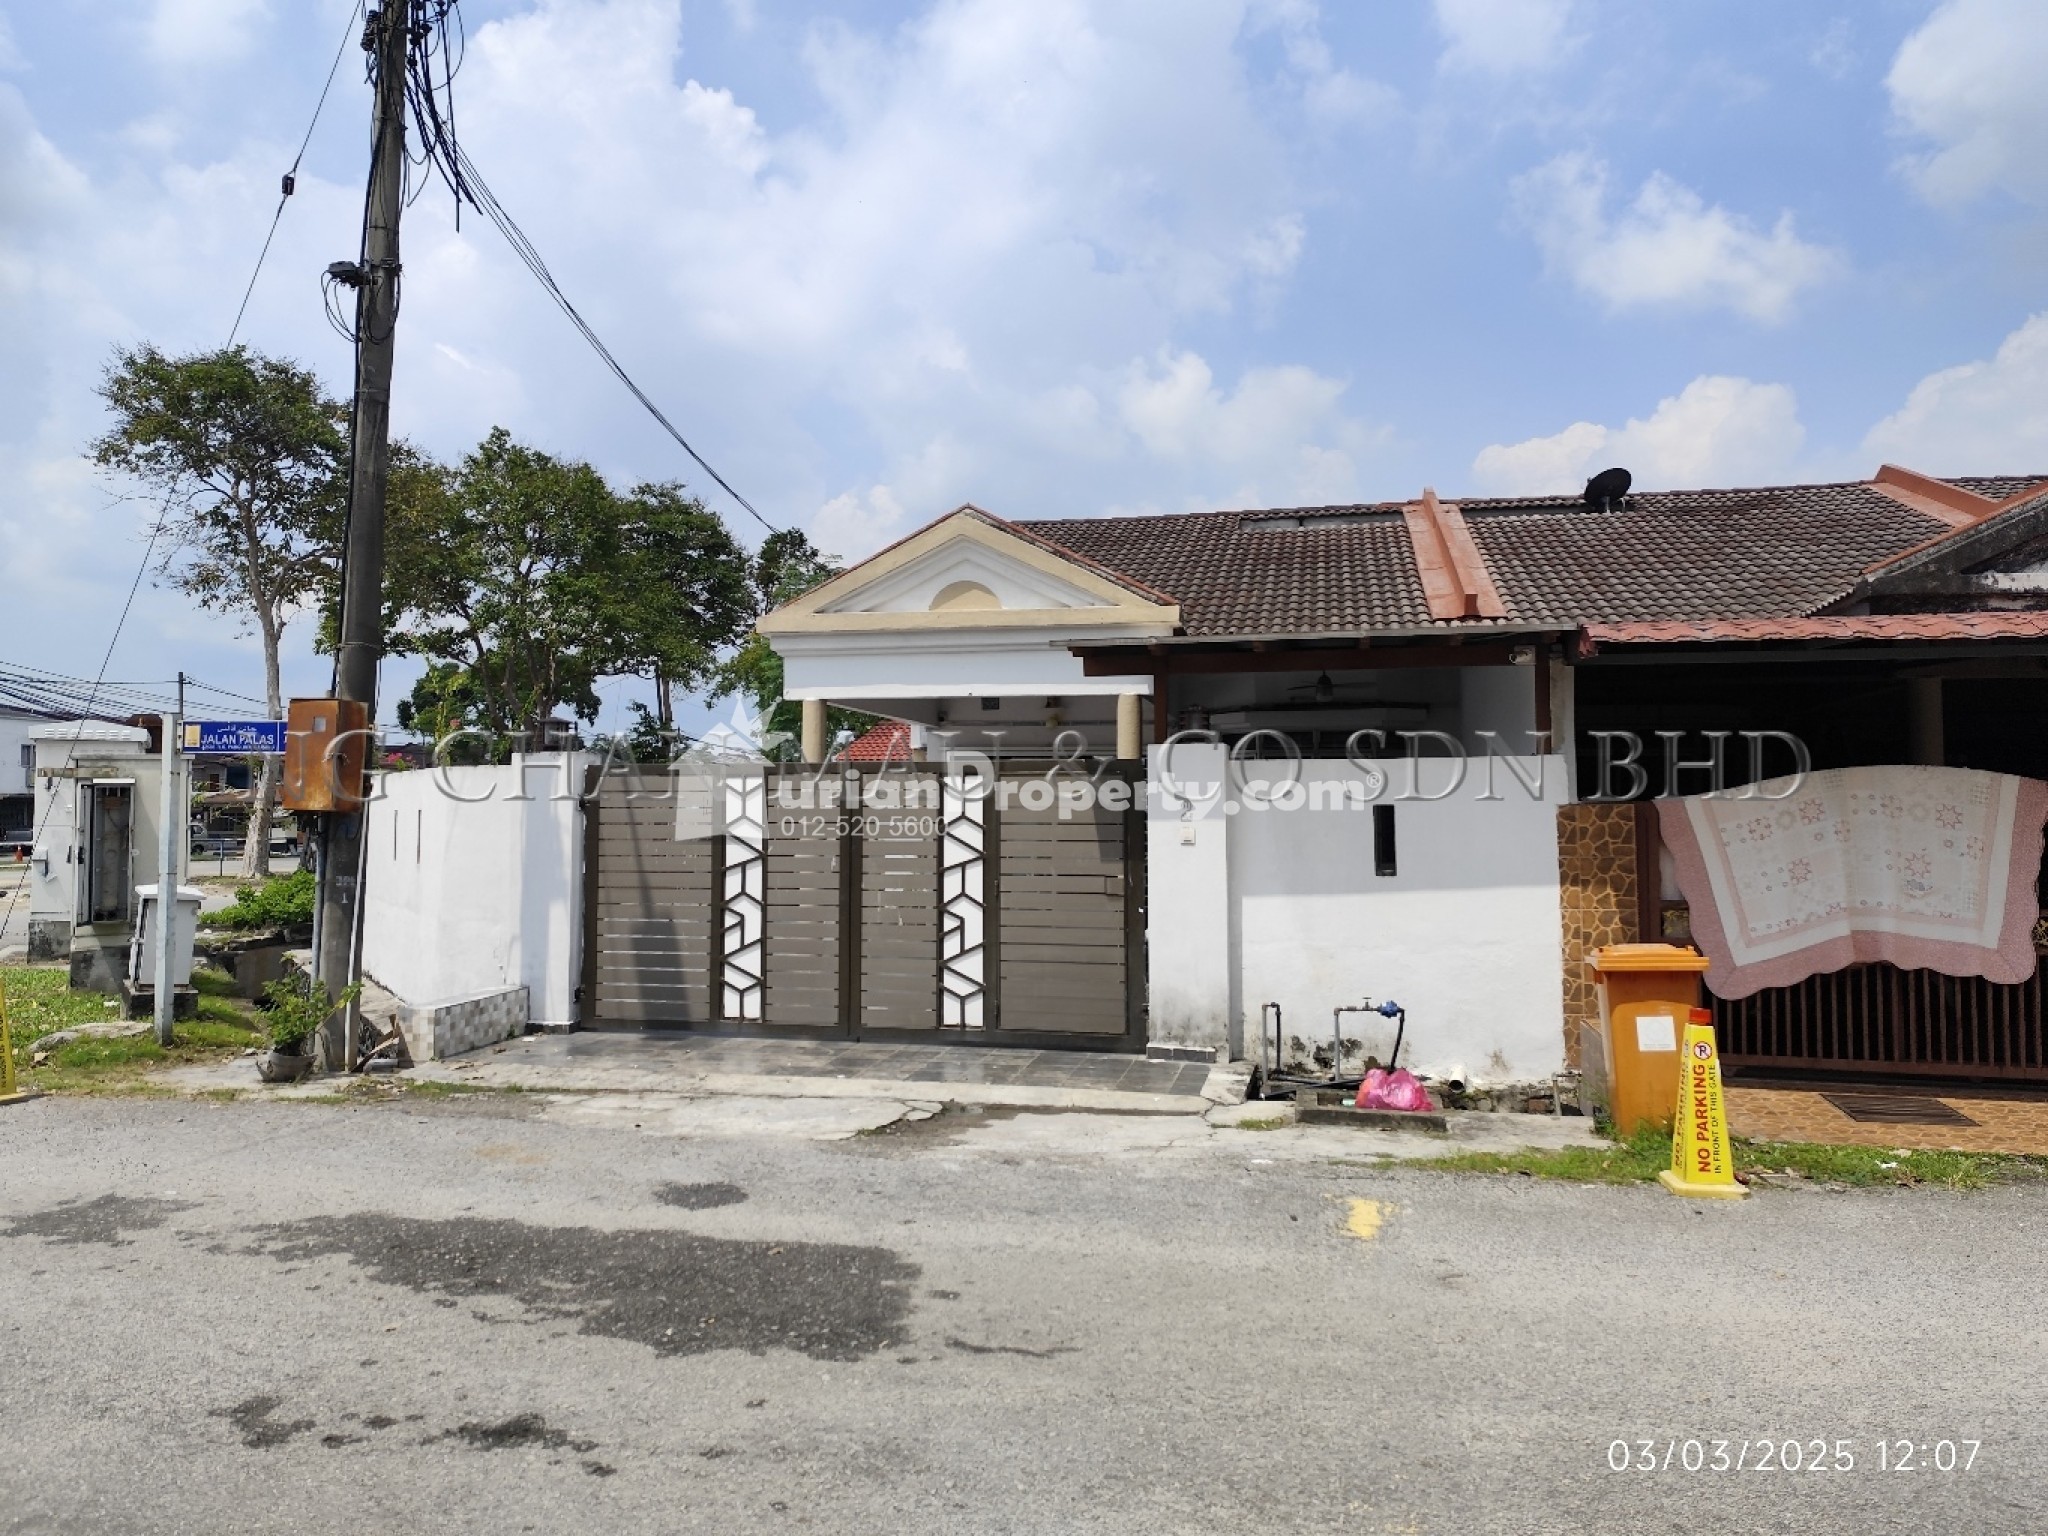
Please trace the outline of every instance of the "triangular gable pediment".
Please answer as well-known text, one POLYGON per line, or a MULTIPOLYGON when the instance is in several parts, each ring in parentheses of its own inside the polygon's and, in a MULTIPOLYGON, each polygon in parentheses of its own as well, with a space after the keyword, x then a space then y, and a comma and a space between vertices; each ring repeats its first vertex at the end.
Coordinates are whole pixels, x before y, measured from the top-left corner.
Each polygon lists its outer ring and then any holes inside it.
POLYGON ((1024 535, 975 508, 963 507, 769 614, 756 626, 765 635, 1006 628, 1135 627, 1168 634, 1179 622, 1178 604, 1123 582, 1050 545, 1024 535))

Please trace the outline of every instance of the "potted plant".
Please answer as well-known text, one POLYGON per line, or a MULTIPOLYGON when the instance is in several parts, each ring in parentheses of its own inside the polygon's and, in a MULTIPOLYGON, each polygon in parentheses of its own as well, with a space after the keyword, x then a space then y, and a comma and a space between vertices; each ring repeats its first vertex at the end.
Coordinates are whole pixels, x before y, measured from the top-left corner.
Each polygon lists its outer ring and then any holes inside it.
POLYGON ((294 1082, 308 1074, 314 1062, 306 1047, 327 1019, 337 1010, 353 1002, 360 992, 360 983, 351 984, 338 998, 331 998, 324 984, 307 976, 288 975, 270 983, 265 989, 270 1047, 256 1058, 260 1078, 267 1083, 294 1082))

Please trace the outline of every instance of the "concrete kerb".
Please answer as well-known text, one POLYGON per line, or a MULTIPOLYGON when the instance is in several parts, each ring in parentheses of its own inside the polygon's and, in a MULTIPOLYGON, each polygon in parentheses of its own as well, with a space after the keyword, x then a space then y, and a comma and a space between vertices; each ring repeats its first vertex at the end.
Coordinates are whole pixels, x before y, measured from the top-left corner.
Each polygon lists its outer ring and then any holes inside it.
MULTIPOLYGON (((1002 1089, 980 1084, 885 1083, 879 1080, 779 1078, 739 1074, 706 1074, 684 1085, 666 1073, 654 1087, 610 1073, 608 1081, 572 1083, 533 1074, 517 1095, 550 1121, 681 1137, 766 1136, 836 1141, 960 1109, 970 1117, 946 1143, 957 1151, 989 1154, 1127 1156, 1202 1149, 1245 1164, 1393 1163, 1467 1152, 1509 1153, 1603 1143, 1585 1118, 1451 1111, 1448 1135, 1295 1124, 1290 1103, 1213 1106, 1194 1096, 1118 1094, 1098 1090, 1002 1089), (983 1120, 976 1110, 1012 1111, 983 1120)), ((324 1077, 278 1088, 259 1085, 246 1061, 164 1072, 156 1081, 196 1098, 231 1091, 242 1100, 316 1100, 333 1095, 340 1084, 324 1077)), ((503 1067, 488 1078, 436 1064, 407 1075, 489 1091, 515 1087, 503 1067)))
POLYGON ((874 1078, 833 1078, 724 1072, 686 1072, 619 1067, 593 1068, 462 1061, 421 1064, 405 1074, 414 1080, 537 1093, 562 1092, 666 1093, 687 1098, 719 1097, 853 1099, 940 1102, 1001 1108, 1090 1110, 1111 1113, 1198 1116, 1210 1106, 1203 1097, 1098 1089, 874 1078))

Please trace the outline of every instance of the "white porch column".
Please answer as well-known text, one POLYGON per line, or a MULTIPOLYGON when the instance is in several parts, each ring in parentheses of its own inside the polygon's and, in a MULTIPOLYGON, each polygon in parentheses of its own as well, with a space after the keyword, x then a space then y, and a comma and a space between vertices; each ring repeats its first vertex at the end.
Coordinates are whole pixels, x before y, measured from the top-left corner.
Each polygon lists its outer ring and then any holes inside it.
POLYGON ((1139 760, 1143 755, 1141 724, 1141 696, 1135 693, 1121 693, 1116 697, 1116 757, 1120 760, 1139 760))
POLYGON ((826 745, 827 702, 819 698, 806 698, 801 701, 802 714, 801 729, 801 744, 803 760, 808 763, 824 762, 826 745))

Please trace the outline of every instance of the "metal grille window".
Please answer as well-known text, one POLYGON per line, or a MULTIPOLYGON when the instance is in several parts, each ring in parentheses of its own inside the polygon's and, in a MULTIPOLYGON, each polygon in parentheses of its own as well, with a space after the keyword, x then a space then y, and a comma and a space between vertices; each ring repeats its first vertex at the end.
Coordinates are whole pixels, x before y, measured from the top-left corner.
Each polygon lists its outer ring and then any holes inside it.
POLYGON ((126 922, 131 915, 134 787, 133 782, 87 782, 81 785, 81 833, 79 847, 78 918, 86 924, 126 922))

